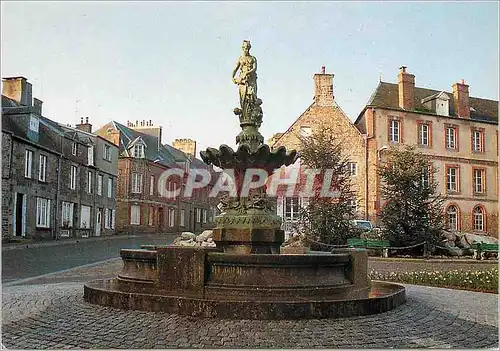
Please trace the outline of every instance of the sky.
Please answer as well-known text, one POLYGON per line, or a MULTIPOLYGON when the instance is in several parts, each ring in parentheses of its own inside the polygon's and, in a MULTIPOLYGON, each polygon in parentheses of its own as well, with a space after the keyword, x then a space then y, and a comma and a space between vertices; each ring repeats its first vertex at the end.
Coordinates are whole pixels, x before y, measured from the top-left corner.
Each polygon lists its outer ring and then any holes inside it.
POLYGON ((451 91, 452 84, 463 79, 470 85, 470 96, 499 100, 499 2, 235 2, 41 2, 1 1, 1 77, 24 76, 33 84, 33 96, 43 100, 43 115, 59 122, 74 125, 85 115, 96 129, 112 120, 125 124, 129 121, 148 120, 163 127, 163 142, 171 144, 175 138, 191 138, 198 142, 198 150, 225 144, 235 147, 235 137, 240 130, 237 117, 232 112, 238 105, 238 89, 231 79, 231 73, 241 52, 241 44, 244 39, 252 42, 251 54, 258 60, 258 95, 263 101, 264 120, 260 131, 266 140, 275 133, 285 131, 312 102, 314 91, 313 76, 325 65, 327 73, 334 73, 334 98, 351 120, 356 119, 380 80, 396 83, 399 66, 405 65, 415 77, 416 86, 451 91))

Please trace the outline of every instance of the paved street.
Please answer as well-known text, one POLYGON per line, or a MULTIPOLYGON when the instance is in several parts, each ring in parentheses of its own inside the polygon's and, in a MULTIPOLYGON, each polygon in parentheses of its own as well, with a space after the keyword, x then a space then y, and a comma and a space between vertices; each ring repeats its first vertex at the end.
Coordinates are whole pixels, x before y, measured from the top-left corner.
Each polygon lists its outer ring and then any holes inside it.
POLYGON ((144 244, 167 244, 172 242, 176 235, 171 234, 162 236, 144 235, 139 235, 132 237, 116 237, 93 239, 80 239, 79 242, 73 241, 66 243, 62 241, 58 243, 51 242, 36 244, 29 244, 27 249, 24 245, 8 245, 2 248, 2 283, 7 283, 22 279, 59 271, 118 257, 121 248, 138 248, 144 244))
POLYGON ((392 311, 377 315, 339 319, 288 321, 229 320, 199 319, 170 314, 120 310, 92 305, 83 301, 83 282, 101 277, 114 277, 121 267, 120 258, 89 266, 76 268, 35 279, 24 285, 4 287, 2 298, 2 343, 7 348, 49 349, 108 348, 145 349, 156 348, 426 348, 467 348, 498 347, 498 295, 407 285, 407 303, 392 311))

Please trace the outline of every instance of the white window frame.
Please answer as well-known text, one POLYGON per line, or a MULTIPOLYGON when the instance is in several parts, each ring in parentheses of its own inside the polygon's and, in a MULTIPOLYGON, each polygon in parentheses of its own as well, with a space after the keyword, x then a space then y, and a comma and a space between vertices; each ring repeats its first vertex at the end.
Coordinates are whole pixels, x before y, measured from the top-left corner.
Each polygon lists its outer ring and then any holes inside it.
POLYGON ((92 186, 93 172, 89 171, 88 170, 87 177, 87 192, 90 194, 92 194, 92 186))
POLYGON ((25 178, 32 178, 32 171, 33 155, 33 151, 27 149, 25 152, 25 178))
POLYGON ((138 193, 138 194, 142 193, 143 177, 143 175, 135 172, 131 174, 131 188, 132 186, 131 192, 134 193, 138 193))
POLYGON ((50 199, 38 197, 36 199, 36 227, 39 228, 50 228, 50 199))
POLYGON ((96 188, 97 195, 101 196, 102 194, 103 179, 103 175, 99 174, 97 176, 97 190, 96 188))
POLYGON ((39 155, 39 173, 38 180, 44 182, 46 181, 46 177, 47 161, 47 157, 48 156, 40 154, 42 155, 39 155))
POLYGON ((174 208, 170 208, 169 211, 169 225, 170 227, 174 227, 175 225, 175 210, 174 208))
POLYGON ((136 158, 145 158, 145 148, 144 144, 140 143, 137 144, 133 146, 133 157, 136 158))
POLYGON ((63 200, 62 204, 61 213, 61 223, 63 227, 67 227, 72 228, 73 226, 73 222, 74 214, 73 216, 74 207, 74 203, 68 202, 64 202, 63 200))
POLYGON ((429 125, 424 123, 420 124, 419 125, 419 141, 420 145, 425 146, 429 146, 429 125))
POLYGON ((446 148, 451 149, 456 149, 456 134, 457 130, 456 127, 446 127, 446 148))
POLYGON ((449 229, 453 231, 458 231, 458 210, 456 206, 454 205, 450 205, 452 206, 449 206, 446 212, 447 214, 447 224, 449 229))
POLYGON ((393 143, 399 143, 400 141, 400 122, 401 121, 392 119, 389 124, 389 141, 393 143))
POLYGON ((85 205, 81 205, 80 214, 80 228, 83 229, 90 229, 91 227, 91 217, 92 219, 91 212, 92 207, 85 205), (85 218, 84 213, 86 214, 88 212, 88 218, 85 218))
POLYGON ((155 178, 155 176, 151 175, 150 178, 150 186, 149 193, 150 195, 154 195, 155 178))
POLYGON ((183 227, 185 226, 185 211, 186 210, 182 209, 180 211, 180 226, 183 227))
POLYGON ((75 190, 76 188, 77 179, 77 175, 78 171, 77 166, 71 165, 70 168, 70 189, 75 190))
POLYGON ((349 171, 351 176, 357 176, 357 163, 355 162, 350 162, 349 165, 349 171))
POLYGON ((112 227, 112 209, 105 208, 105 229, 111 229, 112 227))
POLYGON ((205 209, 203 209, 203 223, 207 223, 207 210, 205 209))
POLYGON ((88 145, 88 165, 90 166, 94 166, 94 148, 91 144, 89 147, 88 145))
POLYGON ((474 193, 484 193, 485 190, 484 185, 484 181, 485 173, 484 169, 474 169, 473 172, 473 179, 474 193))
POLYGON ((116 210, 114 209, 113 208, 111 213, 112 217, 111 224, 111 229, 115 229, 115 220, 116 210))
POLYGON ((201 209, 197 208, 196 209, 196 221, 197 223, 201 223, 201 209))
POLYGON ((140 225, 141 223, 141 207, 138 205, 131 205, 130 210, 130 224, 133 225, 140 225))
POLYGON ((479 206, 475 206, 473 210, 473 227, 475 231, 479 231, 482 232, 484 231, 484 227, 485 217, 483 210, 479 206))
POLYGON ((312 135, 312 128, 308 126, 300 126, 299 133, 301 137, 306 138, 311 137, 312 135))
POLYGON ((72 155, 74 156, 78 155, 77 154, 78 147, 76 142, 72 142, 72 155))
POLYGON ((447 180, 446 187, 447 191, 456 192, 459 190, 458 180, 459 174, 459 169, 456 167, 450 167, 448 168, 447 169, 447 180))
POLYGON ((484 145, 483 144, 483 140, 482 135, 483 137, 483 132, 479 130, 474 130, 473 133, 473 151, 478 152, 483 152, 484 145))
POLYGON ((111 146, 107 144, 104 144, 103 147, 103 159, 108 160, 106 161, 111 161, 111 146))
POLYGON ((108 198, 112 198, 113 183, 113 179, 110 177, 108 177, 108 183, 107 192, 107 196, 108 198))
POLYGON ((357 214, 358 207, 358 203, 357 199, 350 199, 348 205, 349 203, 349 207, 353 209, 353 214, 357 214))
POLYGON ((154 224, 154 207, 150 206, 149 208, 148 217, 148 224, 149 226, 153 226, 154 224))

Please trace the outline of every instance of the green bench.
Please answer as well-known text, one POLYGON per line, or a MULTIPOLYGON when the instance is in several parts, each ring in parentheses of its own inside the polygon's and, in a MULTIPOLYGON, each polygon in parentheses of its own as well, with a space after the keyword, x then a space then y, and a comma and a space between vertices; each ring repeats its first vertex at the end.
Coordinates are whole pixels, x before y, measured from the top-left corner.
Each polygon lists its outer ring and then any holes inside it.
POLYGON ((498 254, 499 249, 499 245, 497 244, 479 243, 471 246, 471 247, 474 251, 474 258, 475 258, 479 260, 483 260, 485 257, 484 253, 489 253, 493 252, 498 254))
POLYGON ((390 247, 390 245, 389 241, 383 240, 376 240, 357 238, 348 238, 347 241, 347 245, 351 248, 355 248, 378 249, 382 249, 383 255, 383 257, 388 257, 388 247, 390 247))

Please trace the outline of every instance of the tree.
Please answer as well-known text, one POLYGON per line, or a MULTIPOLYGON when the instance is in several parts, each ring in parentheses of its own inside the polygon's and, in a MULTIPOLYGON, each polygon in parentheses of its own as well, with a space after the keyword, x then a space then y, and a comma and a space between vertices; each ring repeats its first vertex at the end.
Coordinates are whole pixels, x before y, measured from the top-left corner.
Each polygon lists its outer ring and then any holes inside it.
MULTIPOLYGON (((327 126, 322 126, 310 136, 300 138, 300 158, 301 166, 321 171, 315 178, 313 189, 314 196, 309 198, 308 204, 301 210, 299 223, 308 238, 325 244, 340 245, 346 245, 347 238, 360 235, 351 224, 351 220, 354 216, 354 210, 352 206, 352 201, 357 201, 355 192, 352 190, 349 163, 349 158, 343 154, 342 143, 336 138, 332 129, 327 126), (336 193, 336 197, 323 197, 321 191, 327 174, 331 174, 330 190, 336 193)), ((328 250, 329 248, 323 245, 318 247, 318 249, 328 250)))
POLYGON ((381 219, 384 236, 395 246, 409 246, 426 241, 431 244, 438 244, 444 227, 444 218, 442 210, 444 198, 436 193, 437 185, 435 178, 436 169, 432 167, 428 156, 415 151, 415 147, 406 145, 403 149, 391 148, 388 152, 388 159, 384 166, 379 168, 379 172, 382 182, 382 195, 386 203, 382 208, 381 219))

